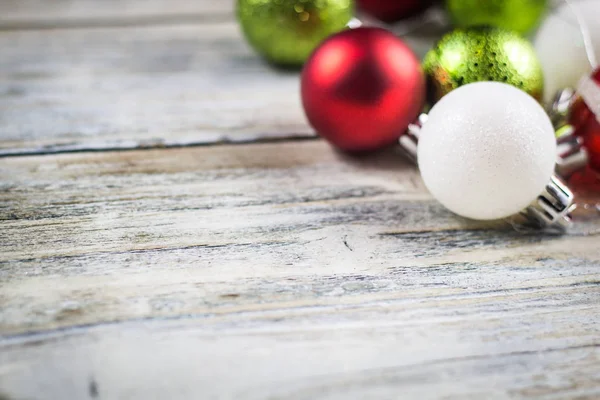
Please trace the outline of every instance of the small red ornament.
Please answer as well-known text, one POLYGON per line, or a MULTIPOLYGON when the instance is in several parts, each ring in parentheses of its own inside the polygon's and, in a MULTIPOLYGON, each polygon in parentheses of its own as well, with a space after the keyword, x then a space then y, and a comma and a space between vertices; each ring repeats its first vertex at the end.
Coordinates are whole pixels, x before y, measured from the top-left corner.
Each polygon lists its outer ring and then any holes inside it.
POLYGON ((575 129, 575 135, 580 137, 587 154, 588 162, 586 166, 576 171, 569 176, 568 183, 573 189, 578 197, 578 201, 584 210, 590 207, 594 208, 600 206, 600 166, 600 67, 594 71, 590 77, 583 79, 577 91, 579 95, 571 107, 569 118, 569 122, 575 129))
POLYGON ((430 6, 433 1, 427 0, 358 0, 356 1, 358 9, 384 22, 392 23, 393 22, 416 15, 430 6))
POLYGON ((358 28, 341 32, 330 37, 317 48, 304 66, 301 79, 301 95, 305 112, 310 123, 320 135, 342 150, 354 152, 362 152, 377 149, 393 143, 402 135, 408 126, 418 115, 424 103, 425 83, 419 61, 409 47, 388 31, 378 28, 358 28))
POLYGON ((578 89, 579 96, 573 105, 570 114, 570 123, 575 129, 575 134, 583 139, 583 145, 587 152, 589 159, 589 166, 600 174, 600 68, 597 68, 589 78, 583 80, 578 89))
POLYGON ((600 193, 600 177, 596 171, 589 166, 585 166, 585 167, 572 173, 569 177, 568 184, 575 190, 577 195, 584 196, 589 196, 595 194, 600 193))

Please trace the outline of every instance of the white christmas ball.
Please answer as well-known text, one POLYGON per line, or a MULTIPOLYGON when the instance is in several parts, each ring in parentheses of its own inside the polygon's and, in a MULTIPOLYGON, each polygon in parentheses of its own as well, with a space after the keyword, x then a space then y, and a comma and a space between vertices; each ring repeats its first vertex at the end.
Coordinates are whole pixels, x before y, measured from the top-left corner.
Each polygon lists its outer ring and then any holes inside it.
MULTIPOLYGON (((547 17, 539 29, 534 40, 534 46, 544 71, 545 83, 544 99, 549 102, 559 90, 566 88, 576 88, 580 79, 591 72, 592 68, 588 59, 585 48, 581 28, 575 14, 568 4, 562 4, 547 17)), ((571 2, 577 9, 589 32, 591 43, 597 58, 600 58, 600 0, 580 0, 571 2)))
POLYGON ((433 107, 419 135, 418 152, 418 163, 425 185, 436 199, 453 212, 468 218, 486 220, 505 218, 524 209, 541 193, 553 174, 557 151, 553 127, 543 108, 528 94, 510 85, 496 82, 476 82, 456 89, 445 96, 433 107))

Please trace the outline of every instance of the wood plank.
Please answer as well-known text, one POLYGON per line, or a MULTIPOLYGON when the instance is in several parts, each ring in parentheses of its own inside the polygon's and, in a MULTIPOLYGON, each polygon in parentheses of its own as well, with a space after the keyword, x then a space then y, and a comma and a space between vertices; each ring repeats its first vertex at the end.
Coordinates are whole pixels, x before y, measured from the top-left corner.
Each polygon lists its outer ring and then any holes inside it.
MULTIPOLYGON (((490 265, 482 290, 516 267, 527 266, 542 286, 553 285, 564 271, 547 267, 554 263, 575 263, 563 280, 569 284, 593 280, 600 254, 597 244, 600 227, 600 220, 581 221, 568 236, 556 237, 486 229, 489 225, 460 219, 449 213, 429 197, 415 169, 396 152, 354 160, 333 151, 321 141, 217 147, 0 159, 2 186, 0 216, 3 228, 0 234, 3 289, 1 327, 3 332, 16 333, 139 318, 216 312, 223 293, 235 293, 225 307, 241 311, 262 301, 261 289, 240 293, 239 282, 247 282, 250 286, 275 284, 269 280, 293 278, 292 287, 312 287, 311 280, 327 276, 364 274, 392 279, 394 268, 406 269, 411 281, 418 278, 420 268, 441 264, 460 270, 467 265, 490 265), (172 296, 175 290, 173 307, 162 304, 162 296, 172 296), (38 291, 52 281, 52 291, 38 291), (72 313, 70 298, 81 312, 72 313), (193 276, 202 288, 187 283, 193 276)), ((533 284, 530 280, 519 282, 504 278, 505 287, 533 284)), ((443 285, 437 289, 446 294, 455 293, 443 285)), ((384 292, 399 288, 402 278, 384 292)))
POLYGON ((225 18, 233 19, 235 1, 193 0, 95 0, 3 0, 0 4, 0 30, 19 29, 37 29, 59 27, 88 27, 92 25, 126 25, 150 23, 161 23, 179 21, 212 21, 225 18))
POLYGON ((316 307, 299 316, 282 309, 268 317, 237 314, 235 322, 210 318, 192 321, 147 322, 28 338, 2 345, 0 383, 8 399, 33 399, 50 398, 73 399, 92 398, 127 399, 131 398, 274 399, 431 399, 465 400, 492 399, 597 399, 600 395, 600 350, 597 340, 597 327, 589 323, 598 314, 580 307, 570 308, 556 301, 556 308, 546 309, 534 299, 528 302, 513 301, 517 293, 505 297, 492 297, 471 305, 451 306, 449 301, 425 304, 420 308, 390 301, 355 307, 352 317, 338 316, 333 306, 326 315, 316 307), (467 318, 473 312, 481 316, 467 318))
POLYGON ((566 236, 516 232, 502 223, 483 224, 455 217, 430 198, 416 171, 396 150, 358 159, 338 154, 321 141, 289 142, 173 149, 0 158, 0 334, 0 391, 8 398, 101 398, 388 398, 438 398, 441 392, 449 399, 512 398, 596 398, 599 394, 600 272, 599 219, 580 220, 566 236))
POLYGON ((130 29, 118 28, 79 30, 25 31, 4 32, 0 37, 0 155, 69 151, 88 149, 115 149, 185 145, 230 141, 249 141, 260 138, 314 135, 306 122, 300 105, 297 74, 276 71, 262 62, 245 44, 234 22, 212 25, 180 25, 130 29))

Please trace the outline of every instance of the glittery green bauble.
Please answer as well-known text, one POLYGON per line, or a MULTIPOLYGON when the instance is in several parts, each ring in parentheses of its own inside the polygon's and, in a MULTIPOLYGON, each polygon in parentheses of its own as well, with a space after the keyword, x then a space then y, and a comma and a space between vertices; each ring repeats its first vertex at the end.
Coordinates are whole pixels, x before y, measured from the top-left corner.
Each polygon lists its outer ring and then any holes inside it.
POLYGON ((531 30, 540 22, 543 15, 547 8, 547 0, 447 0, 447 9, 455 25, 462 27, 466 27, 480 25, 487 25, 514 30, 520 33, 525 33, 531 30))
POLYGON ((481 81, 496 81, 510 84, 525 91, 539 101, 543 93, 543 72, 534 50, 529 42, 516 33, 498 28, 477 27, 479 28, 457 29, 443 37, 432 50, 427 53, 423 62, 423 66, 428 81, 429 101, 435 102, 454 89, 465 84, 481 81))
POLYGON ((301 66, 317 45, 324 39, 334 33, 344 29, 353 15, 353 0, 237 0, 237 15, 245 35, 250 44, 267 59, 276 64, 292 66, 301 66))

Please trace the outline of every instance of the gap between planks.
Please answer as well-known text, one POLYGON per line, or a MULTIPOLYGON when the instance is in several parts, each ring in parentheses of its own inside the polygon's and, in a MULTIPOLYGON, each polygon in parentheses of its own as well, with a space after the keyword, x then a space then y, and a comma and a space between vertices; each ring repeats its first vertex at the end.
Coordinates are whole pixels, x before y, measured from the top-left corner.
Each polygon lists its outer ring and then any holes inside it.
POLYGON ((88 145, 61 145, 49 146, 37 149, 36 148, 22 149, 18 148, 12 149, 0 149, 0 158, 53 155, 76 153, 120 152, 131 151, 141 151, 167 149, 190 148, 199 147, 233 145, 246 145, 270 143, 308 141, 321 139, 316 134, 307 132, 308 133, 286 134, 281 136, 270 134, 241 134, 237 135, 202 139, 194 142, 184 143, 165 143, 161 140, 154 143, 130 143, 115 147, 95 147, 88 145))

